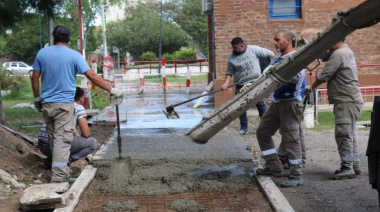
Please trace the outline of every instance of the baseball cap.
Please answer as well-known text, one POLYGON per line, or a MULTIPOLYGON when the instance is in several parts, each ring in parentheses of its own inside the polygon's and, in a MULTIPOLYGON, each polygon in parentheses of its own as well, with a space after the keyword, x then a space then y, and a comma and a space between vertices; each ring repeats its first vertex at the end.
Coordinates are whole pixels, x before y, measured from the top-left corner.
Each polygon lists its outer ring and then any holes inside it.
POLYGON ((54 29, 52 33, 55 38, 59 38, 65 40, 69 39, 70 37, 70 31, 66 26, 62 25, 57 25, 54 29))

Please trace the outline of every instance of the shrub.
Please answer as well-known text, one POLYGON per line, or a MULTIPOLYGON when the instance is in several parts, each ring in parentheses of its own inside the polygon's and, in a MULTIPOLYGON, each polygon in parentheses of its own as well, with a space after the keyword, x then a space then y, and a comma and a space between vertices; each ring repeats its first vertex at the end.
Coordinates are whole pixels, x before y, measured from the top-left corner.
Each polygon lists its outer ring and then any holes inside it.
POLYGON ((175 59, 178 60, 195 60, 196 58, 196 53, 193 49, 187 48, 186 48, 179 50, 174 53, 175 55, 175 59))
POLYGON ((162 58, 165 58, 167 60, 175 60, 175 56, 174 55, 169 53, 166 53, 162 55, 162 58))
POLYGON ((149 51, 147 52, 146 52, 142 54, 140 59, 143 61, 157 61, 158 59, 154 53, 149 51))
POLYGON ((16 97, 19 96, 19 91, 27 85, 29 85, 26 78, 20 75, 7 75, 6 71, 0 71, 0 78, 1 86, 1 90, 11 90, 11 95, 12 97, 16 97))

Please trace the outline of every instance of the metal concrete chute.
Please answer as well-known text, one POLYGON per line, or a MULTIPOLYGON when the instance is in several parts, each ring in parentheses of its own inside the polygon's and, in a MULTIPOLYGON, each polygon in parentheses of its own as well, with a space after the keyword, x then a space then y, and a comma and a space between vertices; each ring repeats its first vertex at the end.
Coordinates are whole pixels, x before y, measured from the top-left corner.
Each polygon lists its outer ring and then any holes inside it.
POLYGON ((329 48, 343 39, 357 29, 369 27, 378 23, 380 19, 380 0, 368 0, 344 13, 340 13, 334 18, 335 20, 326 30, 320 33, 310 42, 300 50, 284 60, 265 76, 263 76, 252 84, 247 90, 237 95, 207 116, 198 124, 194 127, 184 134, 192 141, 199 144, 203 144, 207 143, 209 139, 251 107, 282 85, 287 83, 294 76, 326 52, 329 48))

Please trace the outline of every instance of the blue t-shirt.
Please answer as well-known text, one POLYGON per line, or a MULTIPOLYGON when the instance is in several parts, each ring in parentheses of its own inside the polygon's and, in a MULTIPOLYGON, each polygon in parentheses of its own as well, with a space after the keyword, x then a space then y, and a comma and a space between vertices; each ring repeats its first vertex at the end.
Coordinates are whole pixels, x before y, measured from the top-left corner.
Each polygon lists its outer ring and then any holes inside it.
POLYGON ((60 46, 54 45, 52 46, 41 49, 38 53, 33 64, 33 69, 40 72, 42 76, 41 94, 40 96, 43 104, 46 103, 73 103, 76 89, 76 73, 82 74, 91 69, 80 53, 65 46, 60 46))

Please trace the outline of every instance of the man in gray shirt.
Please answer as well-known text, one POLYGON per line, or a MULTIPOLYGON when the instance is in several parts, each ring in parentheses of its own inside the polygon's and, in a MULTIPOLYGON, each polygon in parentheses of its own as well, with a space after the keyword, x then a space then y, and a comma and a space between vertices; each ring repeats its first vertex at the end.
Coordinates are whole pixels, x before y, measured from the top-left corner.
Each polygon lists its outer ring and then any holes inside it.
MULTIPOLYGON (((252 45, 245 45, 243 39, 239 37, 235 37, 231 42, 232 47, 233 51, 229 56, 228 61, 225 81, 222 87, 223 90, 227 89, 229 83, 233 75, 235 85, 237 83, 235 94, 239 93, 244 84, 248 82, 253 82, 257 80, 261 76, 261 72, 259 60, 259 57, 272 58, 276 55, 272 51, 258 46, 252 45)), ((240 121, 240 128, 239 133, 243 135, 248 133, 248 122, 247 113, 245 112, 239 117, 240 121)), ((259 116, 262 117, 266 110, 264 101, 263 100, 255 104, 259 112, 259 116)))
POLYGON ((355 58, 354 54, 347 44, 344 44, 344 39, 333 46, 328 50, 331 54, 322 72, 318 73, 316 80, 312 83, 311 87, 306 87, 304 92, 310 92, 322 83, 327 82, 328 97, 329 103, 334 104, 335 126, 335 139, 337 143, 339 153, 341 160, 341 168, 335 171, 335 175, 331 178, 335 180, 355 178, 355 174, 358 175, 361 173, 359 166, 358 144, 356 126, 357 121, 361 114, 363 107, 363 98, 359 86, 355 58))

